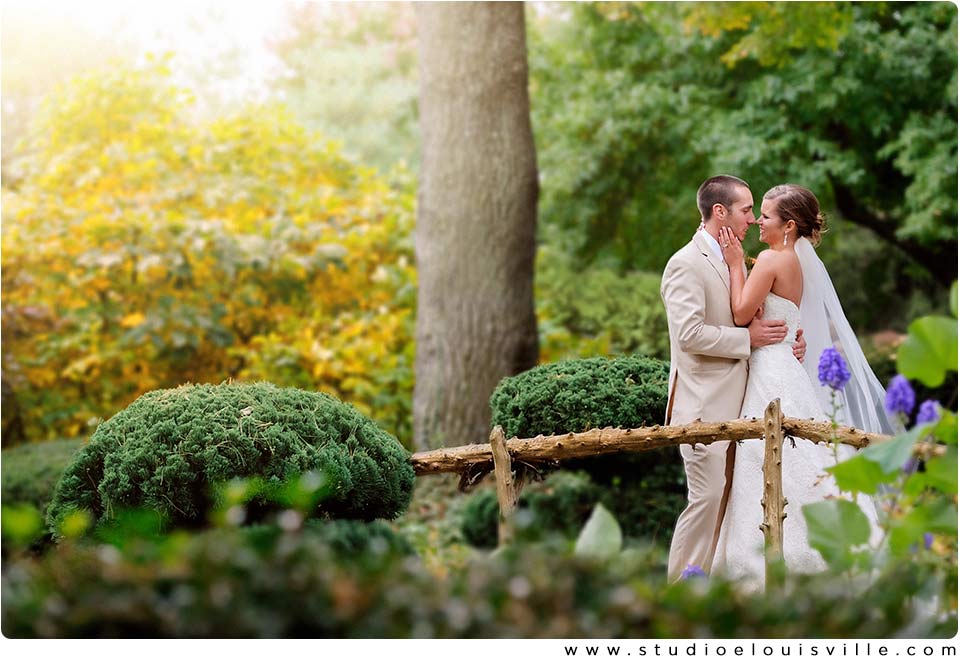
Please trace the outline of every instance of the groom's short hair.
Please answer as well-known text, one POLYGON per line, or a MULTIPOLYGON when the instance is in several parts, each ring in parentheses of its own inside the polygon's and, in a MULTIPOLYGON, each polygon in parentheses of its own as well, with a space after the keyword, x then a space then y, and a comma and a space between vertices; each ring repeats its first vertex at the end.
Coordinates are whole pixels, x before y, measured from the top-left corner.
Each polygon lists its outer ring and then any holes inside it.
POLYGON ((708 179, 701 184, 697 193, 697 203, 703 222, 708 221, 712 215, 712 209, 715 204, 719 203, 728 208, 732 207, 738 188, 743 187, 749 189, 749 185, 738 177, 727 175, 717 175, 708 179))

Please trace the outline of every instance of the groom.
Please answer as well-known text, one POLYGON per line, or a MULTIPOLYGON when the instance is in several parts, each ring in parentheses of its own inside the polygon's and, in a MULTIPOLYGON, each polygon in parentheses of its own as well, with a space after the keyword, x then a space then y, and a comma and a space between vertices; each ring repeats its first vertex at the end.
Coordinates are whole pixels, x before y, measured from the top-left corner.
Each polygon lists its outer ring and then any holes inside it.
MULTIPOLYGON (((700 420, 707 422, 730 421, 739 417, 746 386, 750 348, 778 343, 786 337, 786 321, 754 319, 747 328, 736 327, 731 313, 729 275, 718 239, 720 227, 728 227, 742 242, 749 226, 758 223, 753 214, 753 198, 747 183, 733 176, 719 175, 708 179, 697 190, 697 203, 703 223, 690 242, 671 257, 664 271, 661 284, 661 296, 667 312, 671 351, 671 372, 666 424, 682 424, 700 420)), ((709 571, 726 504, 736 447, 728 441, 719 441, 708 445, 680 445, 688 485, 688 504, 678 519, 671 544, 668 566, 668 581, 676 581, 687 567, 693 565, 709 571)), ((793 353, 802 358, 806 346, 799 331, 793 353)))

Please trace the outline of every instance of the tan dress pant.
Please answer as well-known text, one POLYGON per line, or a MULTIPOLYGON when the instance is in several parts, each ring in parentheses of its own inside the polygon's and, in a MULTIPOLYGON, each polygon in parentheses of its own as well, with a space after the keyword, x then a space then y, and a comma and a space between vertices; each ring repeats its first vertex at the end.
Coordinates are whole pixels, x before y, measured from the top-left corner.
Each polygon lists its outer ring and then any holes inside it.
POLYGON ((736 445, 727 441, 718 441, 708 445, 679 445, 680 451, 684 462, 688 489, 688 504, 677 520, 670 549, 667 578, 671 582, 677 581, 688 565, 695 565, 709 573, 726 504, 732 476, 736 445))

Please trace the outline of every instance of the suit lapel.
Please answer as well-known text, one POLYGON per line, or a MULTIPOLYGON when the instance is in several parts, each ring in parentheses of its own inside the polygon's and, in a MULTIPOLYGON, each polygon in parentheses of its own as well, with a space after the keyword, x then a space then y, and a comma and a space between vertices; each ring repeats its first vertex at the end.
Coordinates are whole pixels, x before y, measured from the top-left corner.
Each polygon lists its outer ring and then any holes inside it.
POLYGON ((695 245, 721 279, 729 293, 730 287, 729 274, 727 265, 719 258, 715 255, 713 251, 701 234, 698 231, 694 236, 693 240, 695 245))

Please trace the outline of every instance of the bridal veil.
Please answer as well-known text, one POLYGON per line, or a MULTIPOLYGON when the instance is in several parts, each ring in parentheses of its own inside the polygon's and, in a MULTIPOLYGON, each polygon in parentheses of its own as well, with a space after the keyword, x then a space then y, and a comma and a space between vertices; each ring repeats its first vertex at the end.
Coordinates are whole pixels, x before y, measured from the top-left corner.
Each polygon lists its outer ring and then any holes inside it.
POLYGON ((803 291, 800 310, 800 325, 807 343, 807 351, 803 364, 816 389, 818 399, 824 412, 829 415, 833 412, 830 387, 821 385, 818 375, 818 365, 821 354, 826 347, 835 346, 844 358, 851 375, 850 380, 838 395, 836 421, 871 433, 894 434, 903 428, 888 416, 885 409, 885 391, 866 360, 858 341, 846 318, 829 274, 812 245, 804 236, 795 242, 795 251, 799 259, 803 278, 803 291))

